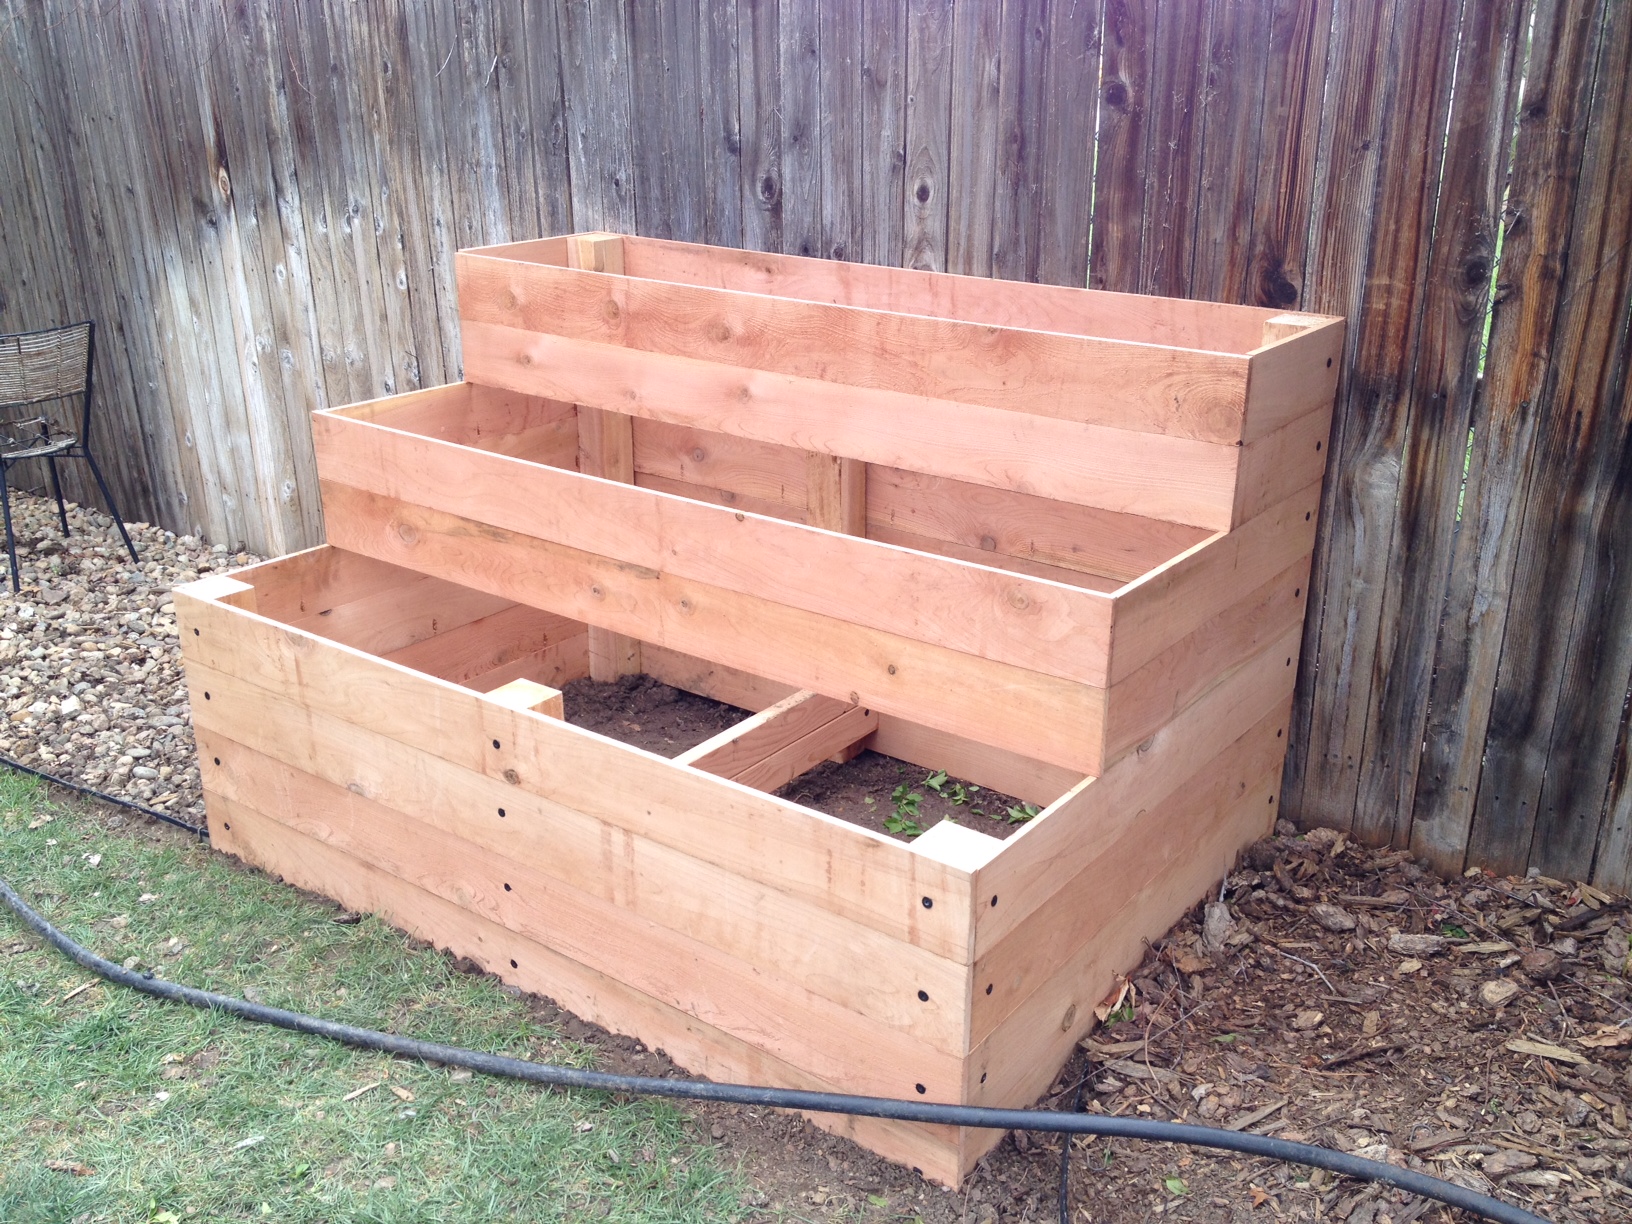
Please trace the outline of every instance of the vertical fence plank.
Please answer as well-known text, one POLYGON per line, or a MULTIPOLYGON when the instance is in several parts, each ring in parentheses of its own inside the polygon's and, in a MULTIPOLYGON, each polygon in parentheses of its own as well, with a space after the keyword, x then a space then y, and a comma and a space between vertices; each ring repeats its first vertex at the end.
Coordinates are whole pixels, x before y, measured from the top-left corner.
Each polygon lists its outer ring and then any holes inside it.
POLYGON ((1264 99, 1270 60, 1270 6, 1255 0, 1213 0, 1209 13, 1200 113, 1199 180, 1195 213, 1195 234, 1187 296, 1231 302, 1250 302, 1249 256, 1251 247, 1241 233, 1254 216, 1262 161, 1264 99))
POLYGON ((903 243, 902 265, 919 270, 944 271, 947 265, 947 176, 950 158, 952 96, 951 91, 952 28, 941 0, 911 0, 907 7, 907 39, 903 243))
POLYGON ((738 247, 744 244, 741 191, 743 138, 740 123, 738 83, 739 77, 737 12, 731 4, 715 3, 704 6, 697 34, 700 85, 701 153, 699 168, 703 196, 702 241, 738 247))
POLYGON ((820 161, 822 45, 819 9, 813 0, 780 0, 778 38, 782 167, 782 250, 793 255, 819 256, 824 248, 822 205, 822 166, 820 161))
POLYGON ((743 242, 748 249, 780 251, 783 245, 780 59, 778 49, 779 12, 777 0, 738 0, 739 106, 743 147, 741 163, 743 242))
POLYGON ((572 188, 572 218, 577 229, 636 232, 637 215, 633 181, 633 138, 630 121, 631 100, 629 46, 621 6, 614 0, 558 0, 562 41, 563 77, 567 105, 569 163, 572 188))
POLYGON ((1103 0, 1055 0, 1049 5, 1044 78, 1044 101, 1038 255, 1035 278, 1047 282, 1081 287, 1087 283, 1093 188, 1093 121, 1097 113, 1103 0))
POLYGON ((1482 395, 1477 401, 1460 523, 1452 557, 1443 631, 1435 660, 1415 807, 1412 846, 1442 866, 1454 867, 1467 853, 1515 571, 1518 538, 1537 444, 1548 367, 1545 359, 1563 291, 1558 269, 1566 265, 1570 218, 1575 208, 1593 77, 1602 31, 1600 6, 1536 6, 1505 219, 1503 254, 1482 395))
POLYGON ((903 212, 905 137, 906 6, 897 0, 863 0, 862 71, 862 165, 863 225, 861 259, 870 263, 900 266, 903 255, 903 212))
POLYGON ((1306 279, 1310 205, 1323 104, 1334 0, 1276 0, 1268 5, 1269 39, 1259 146, 1259 162, 1250 236, 1244 240, 1248 265, 1247 303, 1283 310, 1300 307, 1306 279))
POLYGON ((829 0, 819 5, 821 54, 819 112, 822 224, 821 256, 837 259, 860 259, 865 212, 864 195, 863 136, 856 118, 864 112, 862 0, 829 0))
POLYGON ((1204 109, 1204 73, 1208 42, 1207 8, 1197 0, 1189 4, 1161 7, 1150 59, 1144 123, 1145 148, 1138 287, 1141 292, 1180 297, 1189 291, 1198 212, 1204 109))
POLYGON ((1159 5, 1153 0, 1105 0, 1097 156, 1090 258, 1090 287, 1136 293, 1142 281, 1142 243, 1145 209, 1152 80, 1159 5))
POLYGON ((984 276, 992 274, 995 172, 997 164, 1000 116, 1000 39, 1003 5, 982 0, 958 0, 952 13, 953 36, 950 67, 952 106, 949 164, 947 176, 948 228, 947 271, 984 276))
MULTIPOLYGON (((1374 550, 1371 518, 1384 495, 1349 477, 1348 463, 1378 460, 1354 453, 1366 443, 1380 396, 1369 380, 1398 373, 1379 365, 1414 304, 1415 274, 1401 283, 1391 279, 1393 323, 1361 316, 1382 182, 1404 187, 1398 176, 1381 174, 1390 107, 1391 57, 1375 54, 1376 47, 1392 47, 1398 3, 1363 5, 1354 18, 1334 29, 1332 77, 1327 83, 1313 200, 1309 259, 1312 294, 1303 307, 1349 316, 1344 377, 1339 388, 1306 625, 1295 718, 1284 788, 1292 809, 1308 819, 1346 829, 1351 827, 1360 751, 1354 739, 1370 691, 1369 648, 1375 641, 1375 613, 1356 602, 1356 570, 1366 567, 1374 550)), ((1412 209, 1408 217, 1389 216, 1420 234, 1420 209, 1396 197, 1390 203, 1412 209)), ((1404 122, 1408 105, 1422 106, 1422 97, 1399 100, 1396 110, 1404 122)), ((1389 153, 1410 156, 1404 141, 1389 153)))
POLYGON ((1478 372, 1518 83, 1515 56, 1521 52, 1527 5, 1521 0, 1465 5, 1452 104, 1431 239, 1414 371, 1402 391, 1406 438, 1400 459, 1393 537, 1380 546, 1389 566, 1380 619, 1374 681, 1363 734, 1364 752, 1359 772, 1356 829, 1405 844, 1410 830, 1433 658, 1439 635, 1471 415, 1479 387, 1478 372))
POLYGON ((1628 622, 1603 619, 1624 607, 1624 542, 1601 534, 1632 427, 1627 400, 1615 396, 1626 358, 1629 280, 1632 276, 1632 192, 1611 188, 1632 173, 1632 12, 1626 5, 1606 5, 1582 147, 1580 180, 1567 240, 1569 252, 1550 351, 1551 375, 1539 401, 1540 428, 1516 548, 1515 569, 1469 850, 1477 860, 1520 871, 1528 862, 1573 879, 1589 875, 1604 805, 1605 774, 1591 763, 1607 760, 1614 742, 1632 649, 1628 622))
POLYGON ((1044 112, 1044 55, 1046 48, 1045 11, 1031 0, 1003 0, 1000 39, 1000 118, 998 154, 994 189, 992 275, 1012 279, 1035 280, 1038 274, 1042 152, 1040 135, 1044 112))

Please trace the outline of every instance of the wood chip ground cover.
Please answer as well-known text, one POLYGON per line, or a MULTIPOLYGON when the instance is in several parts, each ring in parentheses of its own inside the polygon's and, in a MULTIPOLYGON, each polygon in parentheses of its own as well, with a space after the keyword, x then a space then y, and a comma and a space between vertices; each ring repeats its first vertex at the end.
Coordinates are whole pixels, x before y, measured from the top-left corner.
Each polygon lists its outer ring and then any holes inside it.
MULTIPOLYGON (((1249 850, 1222 890, 1151 947, 1043 1104, 1065 1108, 1082 1080, 1090 1110, 1234 1126, 1404 1163, 1505 1196, 1552 1220, 1608 1222, 1632 1219, 1632 995, 1627 976, 1632 910, 1623 899, 1564 880, 1472 877, 1442 882, 1420 870, 1404 852, 1360 848, 1325 830, 1295 837, 1290 827, 1249 850)), ((0 752, 194 818, 200 814, 193 747, 167 598, 170 584, 252 559, 143 527, 136 533, 144 564, 130 567, 103 517, 73 511, 74 533, 63 548, 47 503, 20 497, 17 509, 26 566, 22 594, 0 600, 0 675, 8 705, 0 752)), ((998 1223, 1053 1220, 1060 1148, 1057 1139, 1006 1138, 957 1194, 931 1185, 793 1117, 699 1106, 691 1125, 748 1179, 739 1209, 751 1218, 998 1223)), ((1089 1222, 1303 1220, 1377 1224, 1456 1218, 1415 1198, 1292 1167, 1125 1141, 1078 1143, 1072 1151, 1072 1219, 1089 1222)), ((539 1000, 520 998, 514 1008, 581 1043, 605 1069, 676 1073, 661 1053, 593 1028, 539 1000)), ((161 835, 100 807, 101 840, 161 835)), ((84 1158, 64 1150, 40 1175, 79 1182, 84 1158)), ((5 936, 0 953, 26 951, 29 941, 5 936)), ((88 990, 66 1005, 85 1006, 108 991, 88 990)))

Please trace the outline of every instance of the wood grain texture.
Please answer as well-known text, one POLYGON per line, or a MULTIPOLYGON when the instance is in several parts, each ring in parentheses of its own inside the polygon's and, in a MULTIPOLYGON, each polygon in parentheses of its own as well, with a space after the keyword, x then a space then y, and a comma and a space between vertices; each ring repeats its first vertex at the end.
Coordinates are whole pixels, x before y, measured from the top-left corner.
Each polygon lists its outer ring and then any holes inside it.
MULTIPOLYGON (((1615 318, 1616 162, 1628 99, 1612 87, 1623 45, 1620 7, 1576 0, 1538 7, 1533 36, 1514 2, 1338 5, 1329 0, 1202 0, 1168 9, 1145 0, 680 4, 665 0, 479 0, 462 8, 374 10, 335 2, 191 9, 0 0, 0 210, 27 239, 0 251, 0 331, 97 318, 101 455, 126 514, 235 548, 294 549, 321 538, 305 416, 311 410, 461 377, 454 253, 459 247, 606 226, 643 234, 864 259, 899 274, 912 257, 910 151, 946 158, 930 207, 950 270, 1084 284, 1077 248, 1092 231, 1088 284, 1212 297, 1266 310, 1308 307, 1349 317, 1328 532, 1315 557, 1316 606, 1292 752, 1292 812, 1354 828, 1356 812, 1445 867, 1464 864, 1472 828, 1490 860, 1625 874, 1625 745, 1617 708, 1618 528, 1626 480, 1613 460, 1620 361, 1580 304, 1615 318), (1466 367, 1489 304, 1495 225, 1505 225, 1485 378, 1466 367), (943 96, 952 99, 946 139, 917 140, 943 96), (1569 590, 1569 614, 1538 615, 1542 591, 1569 590), (1454 62, 1457 79, 1483 83, 1424 102, 1454 62), (1437 200, 1427 227, 1400 201, 1437 200), (1374 233, 1376 216, 1403 217, 1399 234, 1374 233), (1335 758, 1317 779, 1310 752, 1335 758)), ((69 496, 97 505, 86 474, 68 466, 69 496)))
MULTIPOLYGON (((742 1081, 821 1091, 836 1087, 747 1043, 489 920, 311 838, 287 831, 256 811, 215 798, 210 805, 210 820, 222 849, 356 909, 378 913, 407 932, 441 945, 526 989, 551 997, 578 1015, 609 1030, 633 1036, 649 1034, 681 1065, 696 1074, 724 1081, 742 1081)), ((954 1185, 963 1174, 958 1137, 953 1130, 812 1115, 810 1120, 894 1159, 923 1168, 926 1175, 954 1185)))
MULTIPOLYGON (((493 794, 531 795, 608 822, 792 895, 818 898, 830 910, 937 956, 967 957, 968 934, 956 900, 968 882, 941 865, 919 862, 908 846, 722 780, 676 770, 667 762, 563 723, 492 705, 468 691, 249 614, 228 610, 178 592, 178 606, 189 622, 189 666, 236 679, 269 695, 493 780, 493 794), (920 905, 925 894, 948 900, 940 912, 920 905), (725 832, 739 818, 755 831, 743 837, 725 832), (824 845, 834 838, 845 845, 830 861, 824 845), (617 769, 605 769, 606 752, 615 751, 617 769)), ((335 744, 328 749, 352 771, 366 766, 364 758, 335 744)), ((215 717, 232 716, 230 702, 215 717)))
POLYGON ((1105 690, 777 602, 580 550, 342 485, 325 484, 325 501, 334 519, 330 534, 337 545, 435 572, 458 583, 608 628, 619 634, 703 656, 790 684, 848 700, 1067 767, 1092 772, 1101 764, 1105 690), (982 692, 990 698, 978 706, 946 697, 957 692, 982 692))

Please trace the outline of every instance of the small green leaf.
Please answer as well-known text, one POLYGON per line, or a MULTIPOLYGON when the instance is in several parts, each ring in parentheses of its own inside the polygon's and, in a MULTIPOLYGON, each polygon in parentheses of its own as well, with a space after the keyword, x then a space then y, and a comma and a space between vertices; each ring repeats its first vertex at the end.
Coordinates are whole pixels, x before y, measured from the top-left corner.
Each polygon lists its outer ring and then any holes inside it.
POLYGON ((1211 1039, 1216 1043, 1230 1044, 1237 1040, 1238 1035, 1233 1033, 1219 1035, 1215 1036, 1211 1039))
POLYGON ((876 805, 876 800, 871 796, 863 796, 863 802, 871 807, 876 805))
POLYGON ((1442 926, 1442 933, 1445 937, 1463 939, 1469 938, 1468 932, 1461 926, 1450 923, 1444 923, 1442 926))
POLYGON ((1178 1176, 1169 1176, 1164 1179, 1164 1185, 1170 1194, 1177 1196, 1185 1195, 1188 1189, 1185 1182, 1178 1176))
POLYGON ((944 770, 940 770, 928 775, 922 784, 939 793, 948 780, 948 776, 944 770))
POLYGON ((868 1197, 868 1202, 873 1206, 883 1208, 889 1206, 889 1201, 886 1196, 871 1194, 868 1197))

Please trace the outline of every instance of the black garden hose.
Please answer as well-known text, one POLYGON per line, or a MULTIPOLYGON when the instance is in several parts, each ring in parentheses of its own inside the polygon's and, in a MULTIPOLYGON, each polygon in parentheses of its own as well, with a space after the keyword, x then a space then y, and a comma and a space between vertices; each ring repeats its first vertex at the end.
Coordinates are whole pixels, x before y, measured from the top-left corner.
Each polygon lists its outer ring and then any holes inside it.
POLYGON ((63 778, 24 764, 0 753, 0 765, 37 777, 63 788, 95 799, 138 812, 151 818, 184 830, 200 838, 209 839, 207 828, 195 825, 150 806, 128 799, 103 792, 84 784, 63 778))
POLYGON ((108 980, 161 998, 401 1057, 445 1064, 548 1086, 687 1099, 935 1124, 1063 1134, 1101 1136, 1184 1144, 1300 1164, 1392 1186, 1502 1224, 1548 1224, 1545 1220, 1523 1209, 1433 1176, 1325 1148, 1256 1134, 1154 1120, 1046 1110, 1002 1109, 718 1083, 691 1079, 630 1076, 575 1069, 453 1047, 351 1026, 174 983, 124 968, 89 951, 54 927, 0 878, 0 897, 32 930, 78 964, 108 980))

